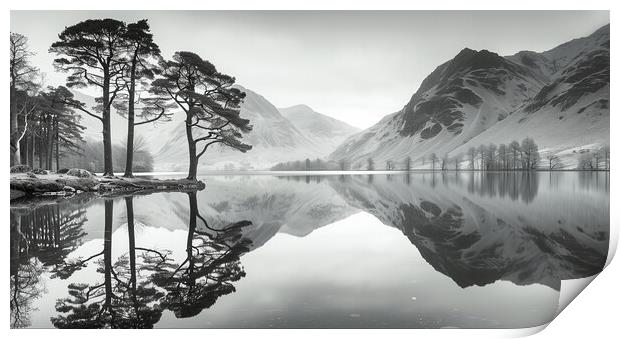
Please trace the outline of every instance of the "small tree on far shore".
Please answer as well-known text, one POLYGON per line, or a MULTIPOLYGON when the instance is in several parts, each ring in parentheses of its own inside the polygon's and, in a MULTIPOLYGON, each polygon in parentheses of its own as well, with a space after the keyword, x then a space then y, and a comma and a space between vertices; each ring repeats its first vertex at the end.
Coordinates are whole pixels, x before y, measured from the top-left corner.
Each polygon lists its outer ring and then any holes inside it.
POLYGON ((459 153, 454 156, 452 160, 454 163, 455 170, 458 171, 460 170, 460 164, 462 160, 463 156, 463 155, 459 153))
POLYGON ((435 167, 438 160, 438 158, 436 154, 435 153, 431 153, 429 156, 429 160, 431 161, 431 167, 433 171, 435 171, 435 167))
POLYGON ((404 167, 406 171, 410 171, 412 167, 411 164, 412 164, 412 160, 411 157, 407 156, 404 162, 404 167))
POLYGON ((557 155, 551 154, 550 154, 545 157, 547 159, 548 163, 548 170, 551 171, 562 167, 562 163, 560 159, 557 155))
POLYGON ((372 171, 375 169, 374 160, 372 158, 368 158, 367 161, 367 170, 372 171))

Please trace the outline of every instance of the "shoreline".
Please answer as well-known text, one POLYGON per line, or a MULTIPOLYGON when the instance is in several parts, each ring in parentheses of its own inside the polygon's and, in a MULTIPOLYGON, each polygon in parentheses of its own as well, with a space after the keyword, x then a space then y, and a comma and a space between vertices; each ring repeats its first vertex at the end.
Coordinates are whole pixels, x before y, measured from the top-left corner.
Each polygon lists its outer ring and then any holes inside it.
POLYGON ((70 197, 85 193, 92 193, 99 197, 108 197, 120 195, 143 193, 168 192, 172 191, 187 192, 203 190, 207 186, 201 181, 194 181, 186 179, 164 179, 136 177, 132 178, 116 177, 101 177, 84 170, 75 169, 65 173, 52 173, 36 174, 31 171, 23 173, 10 173, 10 198, 11 204, 18 199, 47 198, 70 197))
MULTIPOLYGON (((193 181, 183 178, 175 178, 169 179, 157 178, 153 176, 186 176, 184 172, 149 172, 135 173, 133 178, 127 178, 118 176, 110 177, 103 177, 81 169, 73 169, 69 173, 47 173, 37 174, 31 171, 19 173, 10 173, 10 203, 22 205, 59 202, 60 200, 88 193, 97 198, 115 197, 129 195, 146 194, 162 192, 193 192, 202 190, 207 187, 201 180, 193 181)), ((198 176, 214 176, 237 175, 258 176, 262 175, 285 176, 302 176, 306 175, 319 176, 352 175, 388 175, 465 173, 491 173, 495 174, 551 172, 566 172, 609 173, 609 170, 600 170, 596 171, 567 169, 551 170, 540 169, 532 171, 486 171, 466 169, 460 170, 451 169, 447 170, 412 169, 408 170, 343 170, 275 171, 265 170, 243 171, 205 171, 198 176)))

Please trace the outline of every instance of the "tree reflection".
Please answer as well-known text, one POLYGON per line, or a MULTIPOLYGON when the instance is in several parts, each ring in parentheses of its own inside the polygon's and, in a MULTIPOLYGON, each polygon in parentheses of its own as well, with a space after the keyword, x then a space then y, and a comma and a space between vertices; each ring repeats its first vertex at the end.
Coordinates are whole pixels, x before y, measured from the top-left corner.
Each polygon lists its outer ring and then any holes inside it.
POLYGON ((199 213, 195 193, 189 193, 190 213, 185 259, 179 265, 173 260, 171 252, 136 246, 133 197, 125 198, 127 218, 128 252, 113 260, 112 250, 113 200, 105 200, 105 214, 103 250, 85 259, 80 258, 68 261, 56 271, 58 277, 67 278, 97 258, 97 273, 103 274, 103 281, 92 284, 82 283, 71 283, 68 288, 68 297, 58 300, 56 306, 59 315, 52 318, 53 326, 60 328, 151 328, 159 321, 164 310, 169 309, 178 317, 189 317, 214 304, 220 296, 234 292, 232 283, 245 275, 239 261, 239 256, 248 251, 251 242, 243 237, 242 227, 252 224, 245 220, 220 229, 211 228, 199 213), (204 224, 204 230, 198 228, 198 219, 204 224))
POLYGON ((11 328, 26 327, 30 325, 30 313, 35 310, 32 304, 46 291, 41 281, 41 276, 46 267, 56 265, 64 259, 67 255, 81 244, 81 240, 84 235, 83 226, 85 219, 83 210, 64 211, 58 204, 53 206, 43 206, 35 209, 24 215, 12 211, 10 219, 11 224, 10 231, 11 244, 10 253, 10 310, 11 328))
MULTIPOLYGON (((499 172, 495 173, 487 172, 470 172, 467 186, 468 192, 482 196, 494 197, 496 196, 503 197, 507 196, 514 200, 521 198, 523 202, 528 203, 532 202, 538 193, 539 187, 539 178, 538 173, 526 172, 499 172)), ((459 176, 457 175, 454 183, 460 187, 459 176)))
POLYGON ((162 307, 172 310, 176 317, 182 318, 194 316, 214 304, 219 297, 234 292, 236 288, 231 284, 245 276, 245 272, 241 266, 239 256, 249 251, 251 243, 249 239, 242 237, 242 228, 252 224, 248 221, 241 221, 227 226, 221 229, 215 229, 210 227, 198 211, 196 193, 188 193, 190 210, 190 218, 186 246, 186 256, 181 264, 176 264, 167 260, 154 267, 155 272, 152 277, 155 284, 166 291, 166 295, 161 301, 162 307), (197 226, 198 219, 204 224, 205 231, 199 230, 197 226))

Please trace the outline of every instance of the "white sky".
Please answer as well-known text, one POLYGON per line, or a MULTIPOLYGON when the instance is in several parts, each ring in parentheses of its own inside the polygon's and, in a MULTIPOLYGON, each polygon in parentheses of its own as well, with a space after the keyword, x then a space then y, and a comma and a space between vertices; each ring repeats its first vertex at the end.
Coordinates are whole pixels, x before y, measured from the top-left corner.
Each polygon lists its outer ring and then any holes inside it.
POLYGON ((85 19, 109 17, 130 22, 148 18, 156 41, 167 59, 177 50, 193 51, 215 64, 219 71, 236 77, 238 83, 260 94, 279 108, 304 103, 315 110, 361 128, 369 127, 386 115, 401 109, 429 73, 440 64, 452 58, 463 48, 486 49, 504 55, 510 55, 522 50, 545 51, 569 40, 587 35, 609 22, 609 11, 398 11, 305 11, 301 12, 275 11, 236 12, 232 11, 11 11, 11 31, 26 35, 34 52, 33 63, 46 73, 46 84, 51 85, 64 84, 66 74, 55 72, 52 65, 53 56, 46 51, 63 28, 85 19))

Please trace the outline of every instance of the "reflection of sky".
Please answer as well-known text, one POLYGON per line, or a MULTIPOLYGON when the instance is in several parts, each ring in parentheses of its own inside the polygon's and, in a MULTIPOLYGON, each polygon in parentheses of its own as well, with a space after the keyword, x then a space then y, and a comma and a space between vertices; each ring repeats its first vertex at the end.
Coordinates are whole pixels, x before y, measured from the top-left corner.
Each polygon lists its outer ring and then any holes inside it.
POLYGON ((534 326, 551 319, 557 306, 558 293, 552 289, 541 285, 518 287, 512 283, 500 282, 484 287, 472 287, 463 289, 427 264, 415 248, 398 230, 384 226, 372 215, 362 212, 318 230, 303 238, 278 234, 262 247, 244 256, 242 260, 247 276, 235 284, 237 293, 223 297, 210 309, 204 310, 198 317, 187 319, 175 319, 171 313, 165 313, 158 327, 352 327, 441 327, 446 326, 469 327, 491 327, 534 326))
MULTIPOLYGON (((552 289, 541 285, 519 287, 511 283, 499 282, 483 287, 460 288, 450 278, 436 271, 424 261, 414 246, 397 230, 383 225, 372 215, 362 212, 318 230, 303 238, 282 234, 278 234, 262 247, 243 256, 241 261, 248 275, 235 284, 237 292, 219 299, 217 303, 194 318, 176 319, 171 312, 165 311, 157 327, 401 327, 441 327, 445 326, 468 327, 495 327, 534 326, 552 318, 557 305, 558 293, 552 289)), ((163 228, 145 227, 138 229, 136 236, 137 246, 172 250, 177 261, 183 257, 186 231, 170 231, 163 228)), ((47 280, 48 293, 34 305, 40 310, 32 315, 33 327, 47 327, 57 299, 66 296, 68 282, 64 280, 47 280)), ((127 233, 124 225, 113 233, 113 255, 117 256, 127 252, 127 233)), ((87 282, 102 281, 102 275, 95 272, 95 265, 75 273, 70 281, 87 282)), ((102 239, 95 239, 84 244, 70 256, 87 257, 101 250, 102 239)))
MULTIPOLYGON (((284 213, 259 211, 265 207, 259 203, 255 209, 223 213, 217 217, 231 221, 246 219, 271 227, 285 224, 280 232, 240 259, 248 275, 234 284, 238 292, 219 298, 215 305, 193 318, 177 319, 167 310, 156 327, 481 327, 526 327, 538 325, 552 318, 558 301, 558 292, 549 287, 529 282, 520 287, 508 281, 500 281, 481 287, 460 288, 451 278, 437 271, 423 259, 418 250, 399 229, 383 225, 399 219, 400 210, 393 208, 401 203, 419 204, 423 200, 434 202, 442 208, 455 204, 460 205, 466 215, 466 227, 480 227, 489 240, 502 241, 509 261, 516 258, 508 250, 520 242, 508 243, 510 238, 497 237, 495 217, 519 227, 530 225, 540 230, 566 230, 575 235, 578 226, 593 234, 597 230, 606 231, 609 212, 608 177, 587 177, 574 173, 540 174, 534 191, 526 201, 520 196, 514 199, 488 189, 490 182, 480 185, 479 178, 464 173, 458 180, 456 176, 413 175, 408 185, 398 176, 376 176, 372 185, 368 185, 364 176, 342 183, 336 177, 309 184, 270 177, 207 178, 208 189, 198 194, 199 208, 204 217, 214 217, 214 207, 222 201, 240 202, 257 194, 270 202, 271 209, 282 208, 284 213), (347 208, 335 209, 337 215, 307 218, 304 214, 325 201, 335 204, 353 204, 347 208), (368 201, 374 205, 373 213, 359 212, 351 197, 368 201), (289 235, 294 220, 304 228, 299 237, 289 235)), ((137 247, 172 250, 177 263, 184 258, 188 214, 187 195, 182 193, 166 193, 134 198, 137 247)), ((102 282, 103 274, 95 273, 96 265, 92 264, 67 280, 50 280, 48 273, 43 276, 48 292, 35 302, 36 311, 32 315, 32 327, 49 327, 56 300, 66 296, 69 282, 102 282)), ((69 257, 88 257, 102 249, 104 203, 96 201, 87 206, 86 239, 69 257)), ((114 215, 112 249, 115 257, 128 251, 125 206, 123 198, 114 202, 114 215)), ((568 265, 546 274, 570 274, 575 268, 568 265)), ((588 245, 587 238, 579 238, 579 242, 588 245)), ((515 279, 514 275, 503 279, 515 279)))

